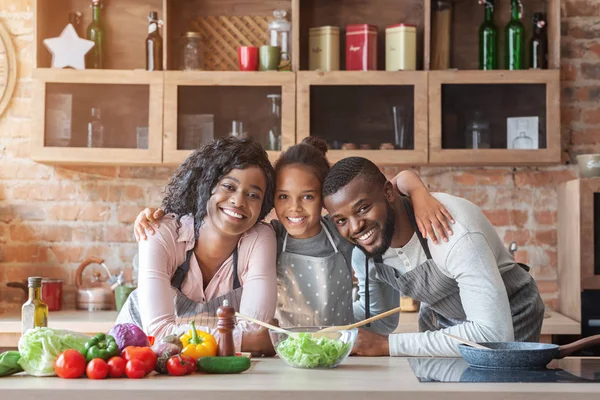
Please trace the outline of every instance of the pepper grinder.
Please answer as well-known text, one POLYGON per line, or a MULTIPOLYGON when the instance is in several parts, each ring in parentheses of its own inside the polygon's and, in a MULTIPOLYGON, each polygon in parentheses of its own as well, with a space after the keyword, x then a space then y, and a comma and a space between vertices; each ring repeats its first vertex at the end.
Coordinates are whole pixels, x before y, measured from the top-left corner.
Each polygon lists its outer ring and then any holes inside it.
POLYGON ((235 348, 233 338, 233 330, 235 326, 235 319, 234 321, 235 312, 234 308, 230 306, 228 300, 224 300, 222 306, 217 309, 217 318, 218 316, 217 328, 219 332, 217 356, 235 356, 235 348))

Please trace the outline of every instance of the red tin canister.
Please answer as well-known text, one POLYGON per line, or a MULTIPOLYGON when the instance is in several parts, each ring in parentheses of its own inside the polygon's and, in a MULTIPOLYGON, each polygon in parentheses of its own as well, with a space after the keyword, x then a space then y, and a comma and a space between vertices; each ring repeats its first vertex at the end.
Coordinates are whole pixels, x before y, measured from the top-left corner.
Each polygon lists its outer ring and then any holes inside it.
POLYGON ((365 24, 346 25, 346 70, 377 70, 377 26, 365 24))

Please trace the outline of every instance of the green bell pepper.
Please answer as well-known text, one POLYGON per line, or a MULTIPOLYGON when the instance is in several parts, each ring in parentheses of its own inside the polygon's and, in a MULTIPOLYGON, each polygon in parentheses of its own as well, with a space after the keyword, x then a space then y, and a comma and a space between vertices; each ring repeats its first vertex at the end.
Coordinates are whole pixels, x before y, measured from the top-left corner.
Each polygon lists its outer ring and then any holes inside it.
POLYGON ((115 340, 111 335, 107 335, 100 333, 95 336, 85 343, 84 351, 84 355, 88 363, 95 358, 99 358, 106 360, 114 356, 118 356, 120 354, 118 346, 115 340))

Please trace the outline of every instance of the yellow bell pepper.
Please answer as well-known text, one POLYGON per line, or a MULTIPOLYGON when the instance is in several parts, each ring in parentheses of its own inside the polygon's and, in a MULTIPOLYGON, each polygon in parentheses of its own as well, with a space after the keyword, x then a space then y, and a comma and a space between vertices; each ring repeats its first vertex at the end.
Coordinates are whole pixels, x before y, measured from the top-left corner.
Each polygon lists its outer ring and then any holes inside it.
POLYGON ((202 357, 212 356, 216 356, 218 346, 214 337, 208 333, 200 330, 196 330, 194 321, 191 321, 192 329, 179 338, 183 346, 182 355, 189 356, 196 360, 202 357))

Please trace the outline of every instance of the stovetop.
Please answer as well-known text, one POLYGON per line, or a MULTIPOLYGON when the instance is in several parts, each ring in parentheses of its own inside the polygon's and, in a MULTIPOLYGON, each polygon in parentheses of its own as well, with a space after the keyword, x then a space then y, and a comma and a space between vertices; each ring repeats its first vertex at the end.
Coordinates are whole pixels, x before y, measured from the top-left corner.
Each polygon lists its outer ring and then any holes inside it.
POLYGON ((580 383, 585 382, 600 383, 600 359, 572 358, 552 361, 545 369, 519 370, 496 370, 475 368, 469 367, 468 363, 461 358, 409 358, 409 364, 420 382, 543 382, 568 383, 580 383))

